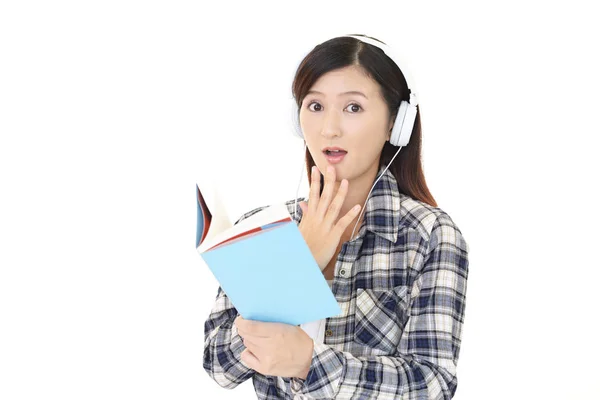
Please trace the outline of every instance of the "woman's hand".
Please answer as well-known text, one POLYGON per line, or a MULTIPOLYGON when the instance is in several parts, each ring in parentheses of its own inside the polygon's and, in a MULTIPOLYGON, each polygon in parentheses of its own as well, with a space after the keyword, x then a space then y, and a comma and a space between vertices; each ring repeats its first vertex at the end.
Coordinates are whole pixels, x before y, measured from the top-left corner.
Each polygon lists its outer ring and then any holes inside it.
POLYGON ((247 366, 264 375, 287 377, 295 377, 306 379, 311 364, 314 347, 314 342, 301 327, 282 323, 266 322, 247 320, 239 315, 234 322, 246 348, 241 354, 241 359, 247 366))
POLYGON ((335 223, 348 191, 348 181, 344 178, 340 184, 339 189, 335 197, 333 192, 336 179, 335 167, 329 166, 324 180, 325 186, 320 196, 320 172, 315 164, 312 169, 312 173, 308 205, 304 202, 299 202, 303 215, 298 227, 322 272, 333 256, 339 244, 344 231, 359 214, 361 205, 357 205, 335 223))

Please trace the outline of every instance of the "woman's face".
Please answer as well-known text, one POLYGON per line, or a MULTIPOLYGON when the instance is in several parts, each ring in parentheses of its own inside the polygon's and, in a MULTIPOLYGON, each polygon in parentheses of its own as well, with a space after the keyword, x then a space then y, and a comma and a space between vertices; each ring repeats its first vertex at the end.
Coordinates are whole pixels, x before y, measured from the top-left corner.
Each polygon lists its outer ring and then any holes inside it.
POLYGON ((393 121, 390 120, 388 109, 380 93, 379 85, 372 79, 364 75, 359 66, 349 66, 344 68, 329 72, 320 77, 311 88, 303 100, 300 111, 299 120, 308 149, 321 173, 325 174, 328 165, 333 165, 336 170, 336 178, 338 182, 345 178, 350 181, 369 172, 376 174, 378 170, 379 160, 385 141, 389 139, 393 121), (331 163, 323 151, 327 147, 339 147, 347 152, 339 163, 331 163))

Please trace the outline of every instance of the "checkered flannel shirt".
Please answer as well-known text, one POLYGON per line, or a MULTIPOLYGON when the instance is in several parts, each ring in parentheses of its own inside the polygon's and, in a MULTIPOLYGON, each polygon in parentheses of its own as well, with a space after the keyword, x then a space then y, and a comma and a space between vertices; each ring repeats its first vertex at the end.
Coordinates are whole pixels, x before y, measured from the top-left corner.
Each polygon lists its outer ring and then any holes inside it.
MULTIPOLYGON (((204 369, 222 387, 231 389, 252 377, 254 388, 259 399, 452 399, 457 387, 456 369, 460 350, 462 325, 464 321, 468 268, 468 246, 459 229, 447 213, 399 192, 395 178, 388 169, 373 189, 366 205, 364 220, 356 238, 343 244, 335 266, 332 290, 342 310, 340 315, 326 319, 324 343, 315 342, 309 373, 305 379, 263 375, 243 365, 239 356, 245 348, 233 322, 239 314, 220 286, 214 305, 204 326, 204 369)), ((294 217, 294 199, 286 202, 293 219, 298 224, 303 211, 297 205, 297 217, 294 217)), ((260 211, 264 206, 245 213, 236 223, 260 211)))

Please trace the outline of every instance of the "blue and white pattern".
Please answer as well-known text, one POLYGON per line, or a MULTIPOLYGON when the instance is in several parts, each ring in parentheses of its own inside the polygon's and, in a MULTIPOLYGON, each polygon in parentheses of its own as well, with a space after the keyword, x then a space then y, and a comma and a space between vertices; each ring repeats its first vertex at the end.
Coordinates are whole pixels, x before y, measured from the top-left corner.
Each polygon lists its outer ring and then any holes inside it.
MULTIPOLYGON (((258 399, 452 399, 457 387, 456 365, 458 361, 465 310, 468 270, 468 246, 459 229, 447 213, 399 192, 395 178, 388 168, 374 187, 366 204, 365 215, 357 237, 343 244, 335 268, 332 290, 342 310, 341 315, 326 319, 324 343, 315 342, 312 363, 306 380, 263 375, 243 365, 239 357, 245 346, 232 323, 239 314, 219 286, 215 303, 205 324, 204 368, 220 386, 231 389, 252 377, 258 399)), ((293 199, 285 202, 295 222, 300 223, 302 212, 298 204, 295 219, 293 199)), ((246 213, 236 223, 267 207, 263 206, 246 213)))

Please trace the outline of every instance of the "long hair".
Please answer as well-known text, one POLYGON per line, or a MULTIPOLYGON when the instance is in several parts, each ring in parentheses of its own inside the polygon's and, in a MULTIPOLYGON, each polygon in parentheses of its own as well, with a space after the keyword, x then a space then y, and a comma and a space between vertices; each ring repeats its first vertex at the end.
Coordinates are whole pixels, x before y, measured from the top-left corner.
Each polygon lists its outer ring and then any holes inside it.
MULTIPOLYGON (((409 101, 409 92, 406 80, 400 69, 380 48, 363 42, 353 37, 337 37, 328 40, 316 46, 302 61, 298 67, 292 85, 292 92, 298 105, 299 109, 307 93, 316 81, 324 74, 330 71, 353 65, 362 67, 366 74, 377 82, 389 111, 390 119, 395 120, 401 100, 409 101)), ((417 114, 409 142, 400 151, 389 168, 397 181, 399 192, 435 207, 437 204, 427 186, 423 171, 421 157, 421 131, 420 108, 417 104, 417 114)), ((379 169, 388 164, 399 148, 386 141, 380 156, 379 169)), ((310 181, 310 172, 315 163, 307 146, 305 155, 307 172, 310 181)), ((321 176, 321 192, 324 186, 323 176, 321 176)), ((364 35, 357 35, 370 38, 364 35)))

